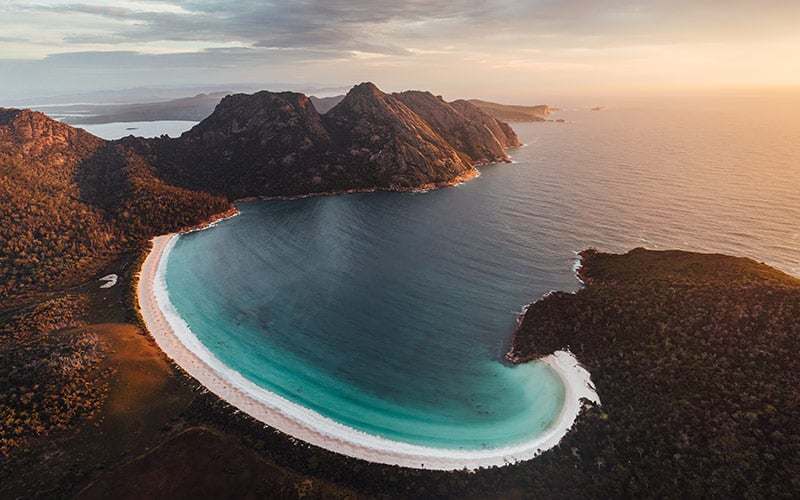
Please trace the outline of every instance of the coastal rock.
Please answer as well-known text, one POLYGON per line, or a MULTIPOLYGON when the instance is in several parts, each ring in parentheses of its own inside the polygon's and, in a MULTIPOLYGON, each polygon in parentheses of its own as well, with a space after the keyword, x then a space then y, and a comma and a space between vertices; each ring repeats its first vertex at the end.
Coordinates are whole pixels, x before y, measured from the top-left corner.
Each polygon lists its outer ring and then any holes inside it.
POLYGON ((156 141, 147 146, 159 168, 167 178, 187 187, 218 192, 235 198, 248 196, 290 194, 314 191, 313 178, 322 176, 335 163, 334 146, 317 112, 309 99, 302 94, 287 92, 276 93, 264 91, 252 95, 238 94, 224 98, 209 117, 177 139, 156 141))

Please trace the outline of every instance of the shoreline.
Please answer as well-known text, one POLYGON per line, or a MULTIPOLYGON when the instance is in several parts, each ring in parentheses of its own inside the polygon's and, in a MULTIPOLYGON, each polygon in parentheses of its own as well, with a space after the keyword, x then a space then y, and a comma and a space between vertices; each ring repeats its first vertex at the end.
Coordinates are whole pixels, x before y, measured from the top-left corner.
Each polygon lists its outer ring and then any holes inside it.
POLYGON ((435 189, 457 186, 480 176, 480 172, 476 167, 481 166, 504 162, 494 162, 473 165, 471 170, 450 180, 436 183, 430 183, 415 187, 382 187, 358 188, 334 191, 326 191, 293 195, 263 196, 252 196, 235 199, 232 203, 259 201, 288 201, 300 199, 318 197, 337 196, 349 194, 364 193, 371 193, 381 191, 399 193, 409 192, 414 193, 425 192, 435 189))
POLYGON ((434 470, 473 470, 483 467, 499 466, 530 459, 557 445, 572 426, 582 407, 582 398, 599 403, 588 373, 568 351, 560 351, 540 359, 555 370, 564 383, 565 389, 564 405, 554 424, 543 434, 527 442, 488 450, 465 450, 432 448, 393 441, 350 428, 257 386, 220 362, 195 337, 169 301, 164 280, 167 257, 179 234, 173 233, 153 238, 153 247, 143 263, 137 287, 137 296, 142 317, 147 329, 165 354, 187 373, 220 398, 254 418, 290 436, 325 449, 371 462, 434 470))

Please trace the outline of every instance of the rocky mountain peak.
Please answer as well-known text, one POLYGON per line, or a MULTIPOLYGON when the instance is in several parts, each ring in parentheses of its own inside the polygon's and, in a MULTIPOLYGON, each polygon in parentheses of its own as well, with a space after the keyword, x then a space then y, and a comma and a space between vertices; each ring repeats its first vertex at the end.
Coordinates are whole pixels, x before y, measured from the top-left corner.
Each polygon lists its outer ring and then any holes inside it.
POLYGON ((7 108, 0 108, 0 141, 8 147, 14 147, 21 154, 38 157, 46 154, 60 156, 75 154, 98 147, 102 140, 81 129, 77 129, 55 120, 40 112, 7 108))
POLYGON ((294 135, 304 135, 312 143, 326 140, 327 134, 311 101, 303 94, 291 92, 276 92, 262 91, 252 95, 242 94, 229 95, 224 98, 209 117, 184 135, 181 139, 189 143, 216 144, 234 139, 254 143, 260 147, 266 147, 279 137, 287 134, 294 135))

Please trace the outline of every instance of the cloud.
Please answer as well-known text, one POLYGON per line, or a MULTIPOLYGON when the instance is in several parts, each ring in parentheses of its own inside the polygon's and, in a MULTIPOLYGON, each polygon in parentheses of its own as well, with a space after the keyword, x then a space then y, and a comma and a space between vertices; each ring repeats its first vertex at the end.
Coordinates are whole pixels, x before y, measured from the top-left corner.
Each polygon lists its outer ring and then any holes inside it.
POLYGON ((435 50, 443 46, 503 48, 511 43, 536 45, 543 47, 590 47, 639 44, 664 44, 689 41, 717 40, 721 37, 776 36, 795 33, 800 13, 800 2, 785 0, 766 2, 751 0, 674 0, 670 1, 592 0, 466 0, 458 2, 431 0, 388 1, 384 0, 297 0, 284 2, 203 0, 145 0, 113 2, 96 1, 87 3, 17 4, 17 9, 63 14, 64 42, 68 45, 130 45, 166 42, 187 42, 207 46, 235 43, 251 47, 287 48, 339 52, 365 52, 390 56, 411 56, 414 49, 435 50), (76 16, 91 16, 106 21, 106 29, 70 30, 67 24, 76 16))
MULTIPOLYGON (((81 80, 116 85, 156 78, 174 81, 268 81, 273 74, 281 81, 304 78, 341 84, 386 75, 386 80, 420 87, 424 78, 445 92, 445 85, 466 86, 479 77, 493 79, 501 72, 504 83, 514 78, 523 83, 556 77, 555 73, 573 75, 579 85, 607 73, 624 80, 631 71, 661 81, 668 72, 677 80, 693 73, 697 79, 711 71, 713 64, 690 64, 697 54, 711 54, 710 62, 726 60, 732 69, 741 66, 735 56, 752 46, 769 56, 768 47, 798 48, 797 22, 800 17, 800 2, 793 0, 501 0, 392 0, 295 0, 291 1, 227 0, 40 0, 36 2, 0 0, 0 56, 17 60, 0 61, 0 89, 17 88, 24 93, 31 85, 60 84, 69 76, 77 87, 81 80)), ((761 57, 760 74, 788 74, 770 57, 761 57)))
POLYGON ((370 2, 359 0, 314 1, 310 0, 276 3, 249 0, 239 2, 199 1, 174 1, 177 11, 138 10, 134 8, 81 3, 29 7, 52 13, 98 16, 114 22, 106 33, 79 33, 66 36, 65 42, 79 44, 117 44, 161 41, 240 42, 250 46, 340 51, 344 50, 391 55, 412 55, 409 51, 390 38, 394 25, 440 19, 463 19, 465 13, 475 13, 483 2, 476 1, 466 2, 456 11, 450 2, 416 0, 408 2, 370 2))

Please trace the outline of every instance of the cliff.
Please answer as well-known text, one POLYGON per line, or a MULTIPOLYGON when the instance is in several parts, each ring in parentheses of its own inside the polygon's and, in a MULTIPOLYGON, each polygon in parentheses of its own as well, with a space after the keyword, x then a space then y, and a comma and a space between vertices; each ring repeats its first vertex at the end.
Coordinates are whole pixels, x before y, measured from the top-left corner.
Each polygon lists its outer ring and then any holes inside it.
POLYGON ((354 87, 339 104, 324 115, 324 121, 340 146, 340 159, 355 175, 357 184, 393 189, 405 189, 447 184, 475 171, 471 164, 421 117, 400 101, 382 92, 371 83, 363 83, 354 87))
POLYGON ((504 148, 517 147, 523 146, 514 130, 506 123, 492 116, 480 108, 468 101, 462 100, 458 100, 449 104, 455 109, 466 119, 481 124, 485 127, 494 135, 496 139, 504 148))

